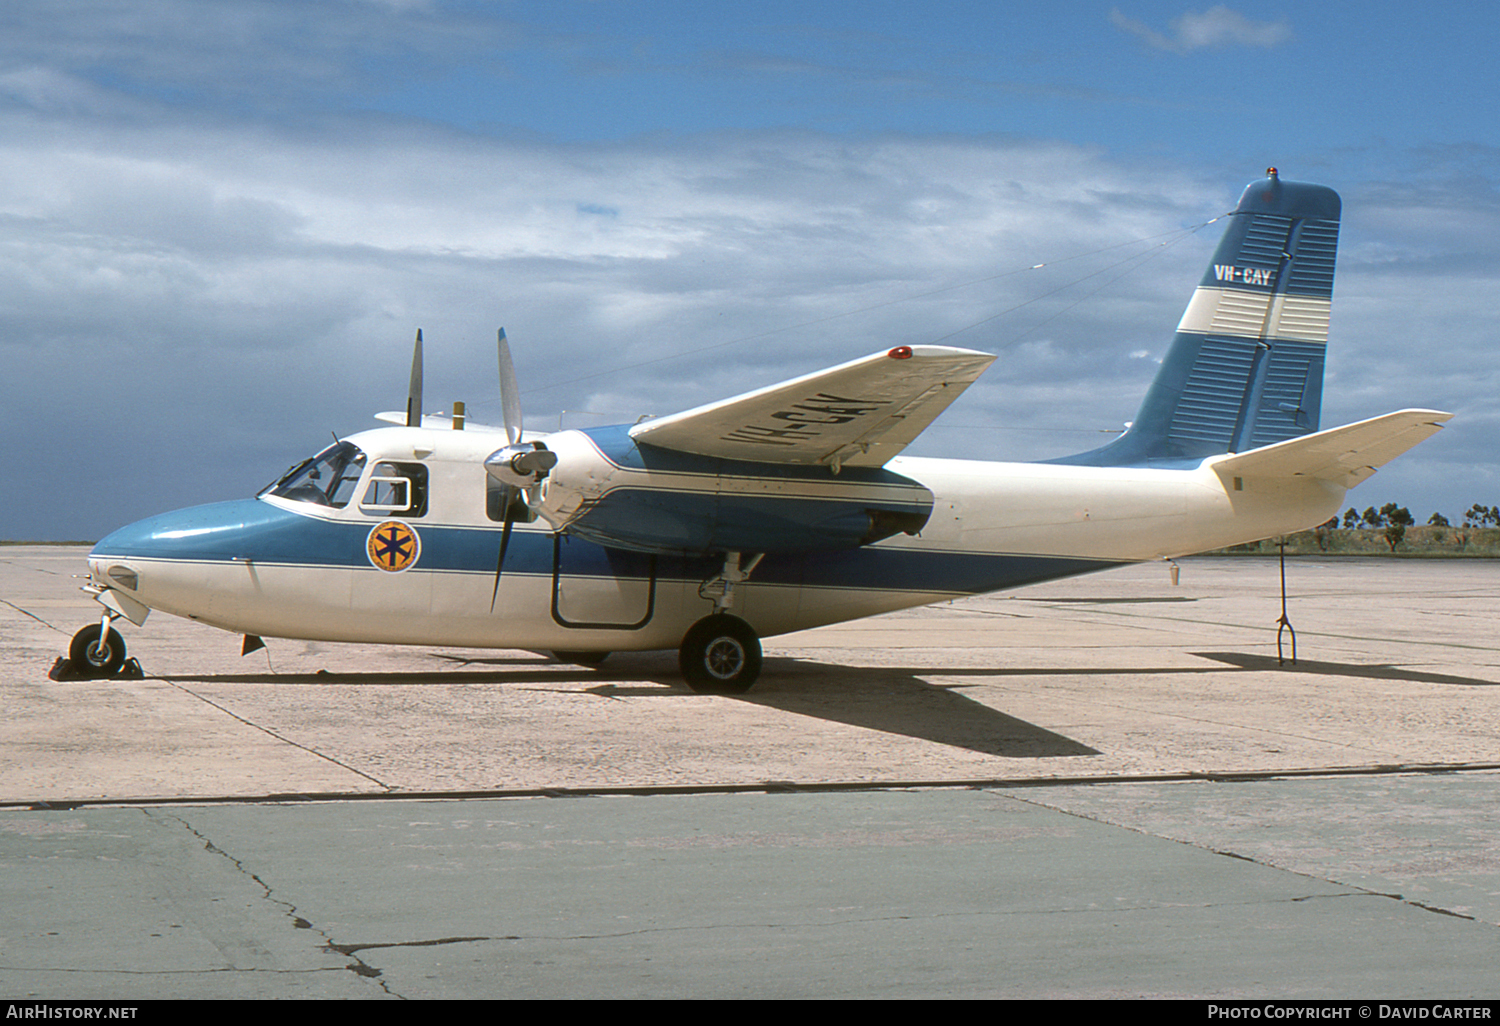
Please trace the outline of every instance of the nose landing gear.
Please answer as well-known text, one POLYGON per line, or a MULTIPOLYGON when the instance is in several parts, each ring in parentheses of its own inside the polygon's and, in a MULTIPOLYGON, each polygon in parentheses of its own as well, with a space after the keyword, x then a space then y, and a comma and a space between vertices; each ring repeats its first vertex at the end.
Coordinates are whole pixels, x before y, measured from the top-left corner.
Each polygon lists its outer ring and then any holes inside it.
POLYGON ((74 635, 69 650, 69 658, 75 669, 83 676, 94 678, 115 676, 123 667, 126 654, 125 644, 119 632, 110 627, 105 635, 105 625, 101 623, 86 626, 74 635))
POLYGON ((73 636, 67 658, 58 658, 49 674, 50 679, 58 680, 99 679, 122 677, 137 679, 145 677, 137 661, 126 659, 126 647, 122 637, 109 623, 112 618, 106 615, 100 622, 84 627, 73 636))

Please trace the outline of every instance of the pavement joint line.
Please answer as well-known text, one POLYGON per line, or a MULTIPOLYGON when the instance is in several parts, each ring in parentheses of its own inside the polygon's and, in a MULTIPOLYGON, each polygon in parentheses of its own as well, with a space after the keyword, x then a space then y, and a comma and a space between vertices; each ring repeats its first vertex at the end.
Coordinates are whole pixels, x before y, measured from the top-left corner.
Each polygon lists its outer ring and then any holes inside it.
POLYGON ((54 973, 82 976, 97 976, 156 977, 167 978, 219 975, 253 975, 290 976, 350 971, 344 967, 332 966, 307 969, 271 969, 256 967, 243 968, 230 966, 220 966, 186 969, 135 969, 112 967, 22 966, 18 965, 0 964, 0 971, 54 973))
POLYGON ((247 726, 259 731, 276 740, 297 748, 354 774, 364 778, 383 788, 390 788, 384 782, 358 769, 314 749, 283 736, 272 730, 255 723, 206 697, 170 679, 157 677, 151 679, 161 680, 171 686, 205 703, 247 726))
POLYGON ((68 632, 60 628, 31 612, 7 600, 0 599, 0 603, 10 607, 54 631, 66 635, 68 632))
POLYGON ((453 801, 509 799, 698 795, 703 794, 809 794, 845 792, 954 789, 985 790, 1189 782, 1238 783, 1264 780, 1492 772, 1500 769, 1500 761, 1420 764, 1382 764, 1362 766, 1240 771, 1189 771, 1147 774, 1119 774, 1038 778, 979 778, 944 780, 837 781, 816 782, 768 781, 744 783, 469 789, 453 790, 284 792, 238 795, 153 796, 0 800, 0 810, 69 811, 83 808, 271 804, 382 801, 453 801))
MULTIPOLYGON (((1277 872, 1284 872, 1348 889, 1341 893, 1320 895, 1310 894, 1278 900, 1300 903, 1318 900, 1373 897, 1391 900, 1422 911, 1491 926, 1500 925, 1482 920, 1477 917, 1407 897, 1403 894, 1376 890, 1329 876, 1275 863, 1254 855, 1212 846, 1186 837, 1178 837, 1165 833, 1158 833, 1143 826, 1116 821, 1101 813, 1084 811, 1020 796, 1011 796, 1017 801, 1037 809, 1043 809, 1136 834, 1170 841, 1211 854, 1236 860, 1277 872)), ((1267 772, 1260 776, 1267 778, 1284 775, 1267 772)))

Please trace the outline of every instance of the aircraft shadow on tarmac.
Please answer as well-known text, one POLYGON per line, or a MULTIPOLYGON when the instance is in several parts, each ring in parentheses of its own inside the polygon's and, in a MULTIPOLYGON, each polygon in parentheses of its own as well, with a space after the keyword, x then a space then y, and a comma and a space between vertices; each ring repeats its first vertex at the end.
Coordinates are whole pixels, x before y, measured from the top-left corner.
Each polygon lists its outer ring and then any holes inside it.
POLYGON ((1312 661, 1304 659, 1282 664, 1273 656, 1247 653, 1199 652, 1194 655, 1234 666, 1242 670, 1259 671, 1289 671, 1319 675, 1467 686, 1498 686, 1500 681, 1436 673, 1403 667, 1395 664, 1359 664, 1312 661))
POLYGON ((852 667, 803 659, 767 659, 761 680, 751 692, 735 697, 738 701, 832 722, 915 738, 990 755, 1011 758, 1079 757, 1101 754, 1091 747, 971 699, 961 692, 970 685, 930 682, 921 676, 996 676, 997 668, 952 668, 852 667))
POLYGON ((1197 597, 1181 596, 1169 597, 1027 597, 1019 599, 1044 605, 1055 604, 1060 605, 1075 604, 1098 605, 1133 604, 1189 603, 1198 601, 1197 597))
MULTIPOLYGON (((1007 758, 1079 757, 1101 754, 1089 746, 989 707, 962 694, 963 683, 933 683, 923 677, 973 677, 990 679, 1084 673, 1089 676, 1283 671, 1342 677, 1470 686, 1493 686, 1500 682, 1403 668, 1392 664, 1368 665, 1301 660, 1280 665, 1274 656, 1231 652, 1197 652, 1196 656, 1222 664, 1222 668, 1193 666, 1088 668, 986 666, 966 667, 858 667, 799 658, 766 658, 760 682, 748 693, 724 699, 1007 758)), ((617 653, 601 668, 588 668, 537 657, 464 657, 434 653, 462 668, 449 671, 386 673, 258 673, 162 678, 224 684, 405 686, 496 684, 529 687, 608 699, 692 697, 693 693, 678 678, 674 656, 662 653, 617 653), (575 685, 604 677, 606 682, 580 689, 575 685)))
MULTIPOLYGON (((1007 758, 1079 757, 1101 754, 1093 748, 985 705, 962 694, 963 684, 934 684, 918 675, 994 677, 1009 671, 998 667, 934 668, 856 667, 800 659, 767 657, 759 683, 749 693, 721 698, 1007 758)), ((679 679, 674 653, 618 653, 598 669, 523 657, 463 657, 434 653, 466 668, 452 671, 385 673, 266 673, 162 676, 167 681, 225 684, 405 686, 483 684, 518 685, 609 699, 691 697, 695 695, 679 679), (573 685, 602 677, 608 682, 580 690, 573 685)))

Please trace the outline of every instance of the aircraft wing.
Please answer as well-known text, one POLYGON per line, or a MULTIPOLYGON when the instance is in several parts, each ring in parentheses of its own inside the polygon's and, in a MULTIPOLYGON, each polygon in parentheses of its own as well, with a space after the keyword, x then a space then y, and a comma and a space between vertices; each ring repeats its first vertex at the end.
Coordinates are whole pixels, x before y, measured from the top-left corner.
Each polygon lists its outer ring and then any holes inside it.
POLYGON ((1377 469, 1439 431, 1453 414, 1428 410, 1410 409, 1281 442, 1239 454, 1231 454, 1209 461, 1221 478, 1306 476, 1330 481, 1349 489, 1374 474, 1377 469))
POLYGON ((636 442, 695 454, 738 460, 789 464, 841 466, 882 466, 910 443, 997 358, 990 354, 942 346, 902 346, 742 395, 636 425, 629 433, 636 442))

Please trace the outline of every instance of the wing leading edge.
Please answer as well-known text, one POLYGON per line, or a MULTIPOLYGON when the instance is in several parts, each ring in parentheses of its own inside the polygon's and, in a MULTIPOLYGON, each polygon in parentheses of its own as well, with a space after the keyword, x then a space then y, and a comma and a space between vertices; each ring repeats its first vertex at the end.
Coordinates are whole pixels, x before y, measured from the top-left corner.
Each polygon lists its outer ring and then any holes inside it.
POLYGON ((879 467, 901 452, 997 358, 991 354, 940 346, 902 346, 765 388, 636 425, 629 434, 638 443, 711 457, 780 464, 879 467))

